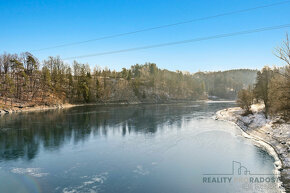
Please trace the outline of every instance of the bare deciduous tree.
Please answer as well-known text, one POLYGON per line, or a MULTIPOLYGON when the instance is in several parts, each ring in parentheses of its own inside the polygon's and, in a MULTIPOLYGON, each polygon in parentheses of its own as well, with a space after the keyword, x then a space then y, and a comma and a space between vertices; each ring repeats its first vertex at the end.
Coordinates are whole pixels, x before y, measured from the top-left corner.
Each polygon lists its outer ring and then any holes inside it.
POLYGON ((276 48, 276 52, 274 53, 277 57, 285 62, 286 62, 287 65, 290 65, 290 46, 288 33, 286 33, 286 40, 284 40, 281 46, 276 48))

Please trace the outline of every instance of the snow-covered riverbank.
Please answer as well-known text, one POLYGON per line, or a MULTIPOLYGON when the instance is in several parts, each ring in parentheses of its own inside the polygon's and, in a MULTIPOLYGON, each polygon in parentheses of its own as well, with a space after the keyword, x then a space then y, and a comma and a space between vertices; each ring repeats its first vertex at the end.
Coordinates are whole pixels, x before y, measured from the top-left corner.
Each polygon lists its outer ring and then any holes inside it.
POLYGON ((255 142, 255 144, 264 149, 275 159, 275 166, 276 168, 275 173, 279 175, 283 187, 281 187, 282 192, 290 192, 290 159, 288 154, 289 152, 290 140, 290 124, 284 122, 278 118, 266 119, 262 111, 264 107, 261 105, 252 105, 251 109, 253 113, 243 117, 243 110, 238 107, 230 108, 218 111, 216 114, 216 119, 223 120, 232 122, 239 126, 243 131, 245 137, 250 138, 255 142))

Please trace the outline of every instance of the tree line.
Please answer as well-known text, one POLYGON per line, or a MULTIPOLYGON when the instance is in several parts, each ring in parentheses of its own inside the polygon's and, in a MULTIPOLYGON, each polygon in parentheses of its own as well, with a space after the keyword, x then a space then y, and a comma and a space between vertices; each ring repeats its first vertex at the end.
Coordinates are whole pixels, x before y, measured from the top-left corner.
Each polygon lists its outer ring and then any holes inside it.
POLYGON ((270 115, 281 115, 284 119, 289 119, 290 107, 290 47, 288 35, 286 35, 286 39, 281 46, 276 49, 275 55, 287 64, 283 67, 275 67, 271 68, 266 65, 262 70, 257 72, 256 83, 252 86, 250 86, 246 89, 242 89, 238 94, 238 99, 237 101, 240 107, 244 108, 246 114, 251 113, 251 105, 255 103, 262 102, 265 107, 265 114, 267 118, 269 114, 270 115))
POLYGON ((12 107, 14 103, 31 102, 42 105, 49 105, 57 103, 79 103, 102 102, 112 99, 120 100, 130 96, 122 96, 114 97, 123 92, 125 94, 132 90, 132 96, 141 100, 149 99, 154 97, 158 100, 169 98, 176 99, 199 99, 204 97, 204 90, 203 85, 199 81, 192 78, 191 75, 180 72, 174 72, 158 69, 155 63, 147 63, 143 65, 136 64, 129 69, 124 68, 119 72, 107 68, 103 69, 97 67, 91 70, 89 65, 76 62, 75 60, 71 65, 66 64, 58 57, 50 57, 46 60, 40 63, 39 60, 30 53, 26 52, 19 55, 3 53, 0 57, 0 98, 6 107, 9 103, 12 107))
POLYGON ((67 103, 124 102, 158 102, 170 100, 194 100, 205 99, 212 96, 220 98, 235 98, 239 90, 253 83, 255 79, 257 71, 247 69, 212 72, 200 72, 192 74, 188 72, 174 71, 176 72, 158 68, 156 64, 152 63, 146 63, 142 65, 137 64, 132 66, 128 69, 124 68, 120 71, 111 70, 107 68, 101 68, 97 66, 91 70, 90 65, 81 63, 74 61, 70 65, 65 63, 60 57, 49 57, 45 60, 41 62, 29 52, 19 54, 13 54, 5 53, 0 56, 0 105, 4 107, 19 107, 33 105, 48 105, 67 103))

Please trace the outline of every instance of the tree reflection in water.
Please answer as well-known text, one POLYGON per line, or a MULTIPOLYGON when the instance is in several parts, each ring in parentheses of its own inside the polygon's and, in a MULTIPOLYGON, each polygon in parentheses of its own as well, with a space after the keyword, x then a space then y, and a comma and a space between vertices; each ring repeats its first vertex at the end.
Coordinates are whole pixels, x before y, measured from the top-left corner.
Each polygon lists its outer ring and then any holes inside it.
MULTIPOLYGON (((177 128, 181 127, 185 118, 191 119, 194 112, 202 112, 198 114, 201 118, 206 112, 212 112, 211 108, 215 108, 215 104, 199 103, 187 103, 189 104, 145 105, 107 106, 83 106, 60 110, 53 110, 42 112, 35 112, 7 115, 0 117, 0 160, 12 160, 20 158, 27 160, 32 160, 38 153, 42 145, 45 150, 57 150, 65 144, 71 141, 76 144, 87 140, 90 135, 107 137, 110 131, 120 132, 124 137, 132 132, 145 134, 147 133, 154 134, 157 130, 162 130, 164 125, 171 125, 177 128)), ((234 105, 225 103, 225 107, 228 105, 234 105)))

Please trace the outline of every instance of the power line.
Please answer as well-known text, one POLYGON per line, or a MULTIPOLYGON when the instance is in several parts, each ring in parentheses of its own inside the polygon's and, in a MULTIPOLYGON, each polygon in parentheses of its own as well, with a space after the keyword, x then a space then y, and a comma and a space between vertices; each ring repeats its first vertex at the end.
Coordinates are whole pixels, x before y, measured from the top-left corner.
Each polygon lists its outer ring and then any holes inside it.
POLYGON ((241 35, 255 33, 266 31, 274 30, 279 29, 290 27, 290 24, 286 24, 282 25, 267 27, 250 30, 236 32, 223 34, 198 38, 185 40, 181 41, 170 42, 166 43, 151 45, 139 47, 124 49, 112 51, 96 53, 92 54, 77 56, 72 57, 64 58, 64 60, 89 57, 97 56, 114 54, 119 53, 128 52, 132 51, 148 49, 153 48, 169 46, 173 45, 189 43, 203 41, 213 39, 223 38, 228 37, 241 35))
POLYGON ((144 32, 158 29, 171 27, 184 24, 191 23, 199 21, 212 19, 214 18, 226 16, 235 14, 240 13, 247 12, 259 9, 271 7, 280 5, 288 3, 290 3, 290 1, 288 0, 289 1, 284 1, 271 4, 264 5, 251 8, 243 9, 235 11, 223 13, 215 15, 204 17, 194 19, 175 23, 158 26, 147 28, 142 29, 134 31, 122 33, 106 36, 101 37, 93 39, 82 41, 75 42, 63 44, 55 46, 48 47, 34 50, 31 50, 31 52, 47 50, 51 49, 64 47, 82 44, 95 41, 101 40, 114 38, 144 32))

